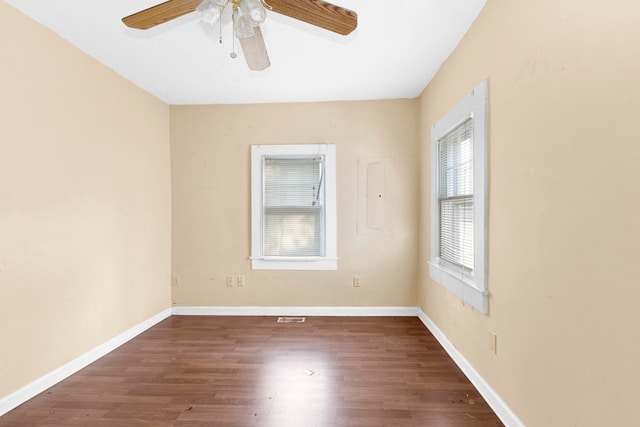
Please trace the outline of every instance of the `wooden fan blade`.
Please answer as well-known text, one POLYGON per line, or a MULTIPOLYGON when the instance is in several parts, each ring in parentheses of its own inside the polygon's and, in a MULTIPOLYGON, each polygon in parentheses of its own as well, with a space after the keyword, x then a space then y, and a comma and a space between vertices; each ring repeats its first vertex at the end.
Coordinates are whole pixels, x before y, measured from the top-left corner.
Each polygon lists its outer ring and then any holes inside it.
POLYGON ((191 12, 195 11, 197 7, 202 0, 170 0, 123 18, 122 21, 129 27, 139 29, 147 29, 184 15, 191 12))
POLYGON ((260 27, 255 27, 255 32, 253 36, 240 38, 240 42, 246 61, 250 70, 260 71, 270 67, 270 62, 260 27))
POLYGON ((271 6, 273 11, 308 23, 337 33, 343 35, 347 35, 353 31, 357 26, 357 16, 356 12, 328 3, 322 0, 265 0, 266 5, 271 6))

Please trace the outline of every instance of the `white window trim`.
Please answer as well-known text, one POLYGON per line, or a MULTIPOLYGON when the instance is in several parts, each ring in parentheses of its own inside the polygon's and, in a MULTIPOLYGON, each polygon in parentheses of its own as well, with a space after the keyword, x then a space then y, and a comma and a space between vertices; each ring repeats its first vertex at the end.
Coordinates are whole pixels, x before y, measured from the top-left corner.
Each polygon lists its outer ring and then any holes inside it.
POLYGON ((488 313, 487 256, 488 208, 487 187, 487 135, 488 85, 487 81, 483 81, 436 124, 432 129, 431 220, 431 258, 429 264, 430 277, 482 313, 488 313), (474 270, 472 275, 463 274, 459 271, 453 269, 438 257, 439 239, 439 206, 438 202, 439 184, 438 161, 438 140, 444 135, 469 117, 473 117, 474 197, 474 270))
POLYGON ((336 177, 336 144, 288 144, 286 145, 252 145, 252 152, 251 192, 252 208, 252 253, 251 258, 253 270, 337 270, 336 177), (315 155, 325 155, 325 174, 324 178, 325 192, 325 236, 325 256, 319 257, 275 257, 262 255, 262 219, 263 176, 262 169, 264 156, 312 156, 315 155))

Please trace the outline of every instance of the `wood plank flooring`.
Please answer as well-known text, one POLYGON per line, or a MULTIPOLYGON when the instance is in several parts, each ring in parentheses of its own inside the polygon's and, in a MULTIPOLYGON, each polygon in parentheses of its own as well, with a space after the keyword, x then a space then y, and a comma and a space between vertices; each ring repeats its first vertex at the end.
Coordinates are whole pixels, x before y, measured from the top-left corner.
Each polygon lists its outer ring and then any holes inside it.
POLYGON ((286 427, 365 426, 424 426, 469 427, 502 426, 501 422, 419 319, 410 317, 309 317, 301 324, 278 324, 275 317, 172 316, 80 371, 0 418, 0 427, 17 426, 262 426, 286 427))

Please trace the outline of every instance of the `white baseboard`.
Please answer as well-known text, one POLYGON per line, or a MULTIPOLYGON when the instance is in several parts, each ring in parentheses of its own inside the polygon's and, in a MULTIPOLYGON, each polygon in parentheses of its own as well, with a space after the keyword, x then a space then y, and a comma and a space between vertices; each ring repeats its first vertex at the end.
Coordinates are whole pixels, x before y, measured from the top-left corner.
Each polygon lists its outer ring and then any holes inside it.
POLYGON ((85 367, 133 338, 171 315, 171 309, 168 308, 135 326, 60 367, 5 397, 0 400, 0 416, 1 416, 42 392, 85 367))
POLYGON ((490 386, 447 338, 444 334, 422 310, 418 308, 417 316, 438 341, 479 392, 503 423, 508 427, 525 427, 525 425, 490 386))
POLYGON ((204 307, 192 306, 174 306, 172 309, 172 315, 207 315, 230 316, 392 316, 413 317, 417 317, 417 307, 256 307, 202 306, 204 307))

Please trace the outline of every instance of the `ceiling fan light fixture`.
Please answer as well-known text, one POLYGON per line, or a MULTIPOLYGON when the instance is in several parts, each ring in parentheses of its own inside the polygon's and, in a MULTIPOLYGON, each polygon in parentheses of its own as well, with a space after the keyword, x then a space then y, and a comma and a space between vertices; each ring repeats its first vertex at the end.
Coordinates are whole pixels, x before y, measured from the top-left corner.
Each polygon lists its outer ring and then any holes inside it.
MULTIPOLYGON (((342 35, 350 34, 357 26, 358 18, 355 12, 332 4, 322 0, 166 0, 161 3, 122 18, 123 23, 128 27, 143 30, 151 28, 195 11, 202 13, 202 20, 208 25, 215 25, 219 23, 219 42, 222 43, 222 21, 221 17, 227 5, 232 4, 232 14, 234 37, 238 37, 246 60, 250 70, 263 70, 269 67, 270 63, 260 26, 266 20, 267 10, 275 12, 342 35)), ((235 58, 236 54, 233 49, 230 57, 235 58)))

